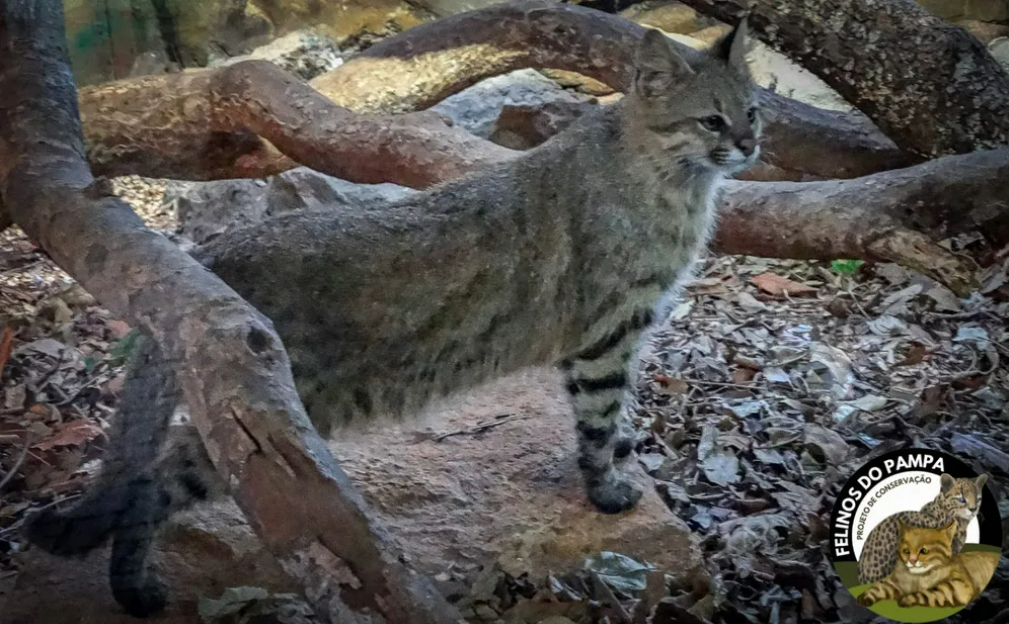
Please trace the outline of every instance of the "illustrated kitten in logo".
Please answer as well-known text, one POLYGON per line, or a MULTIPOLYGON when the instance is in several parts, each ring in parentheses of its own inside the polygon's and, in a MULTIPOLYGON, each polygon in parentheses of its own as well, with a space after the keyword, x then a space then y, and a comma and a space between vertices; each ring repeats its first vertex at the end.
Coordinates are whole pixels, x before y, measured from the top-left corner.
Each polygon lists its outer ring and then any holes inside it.
POLYGON ((940 528, 920 528, 907 525, 897 518, 896 522, 899 533, 899 548, 897 562, 889 576, 871 587, 858 597, 858 604, 869 606, 884 600, 896 600, 900 606, 954 607, 967 605, 977 597, 993 576, 1001 555, 991 552, 972 552, 953 554, 953 544, 958 528, 958 521, 952 521, 940 528))
POLYGON ((870 532, 858 561, 859 580, 861 584, 874 583, 886 577, 893 569, 898 557, 897 546, 899 542, 898 522, 915 527, 940 528, 954 521, 956 528, 952 543, 952 553, 959 553, 965 541, 967 526, 976 516, 982 499, 983 491, 988 475, 984 473, 975 479, 955 478, 948 474, 942 474, 940 480, 940 493, 918 511, 906 511, 889 516, 870 532))

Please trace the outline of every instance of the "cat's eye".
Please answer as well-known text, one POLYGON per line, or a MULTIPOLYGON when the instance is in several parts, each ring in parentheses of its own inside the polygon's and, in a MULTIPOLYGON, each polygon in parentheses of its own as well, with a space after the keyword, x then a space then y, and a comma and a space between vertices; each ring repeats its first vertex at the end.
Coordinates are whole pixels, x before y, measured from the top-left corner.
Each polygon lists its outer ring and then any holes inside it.
POLYGON ((909 549, 905 548, 904 550, 903 548, 903 553, 906 554, 910 554, 910 553, 909 549))
POLYGON ((920 553, 923 554, 928 554, 928 548, 921 548, 920 553))
POLYGON ((724 118, 719 115, 712 115, 699 120, 699 123, 706 129, 713 132, 719 132, 725 129, 727 125, 724 118))
POLYGON ((959 498, 959 502, 962 504, 966 504, 967 502, 966 497, 962 495, 959 498))
POLYGON ((748 121, 752 124, 756 121, 757 111, 757 107, 750 107, 747 111, 747 117, 748 121))

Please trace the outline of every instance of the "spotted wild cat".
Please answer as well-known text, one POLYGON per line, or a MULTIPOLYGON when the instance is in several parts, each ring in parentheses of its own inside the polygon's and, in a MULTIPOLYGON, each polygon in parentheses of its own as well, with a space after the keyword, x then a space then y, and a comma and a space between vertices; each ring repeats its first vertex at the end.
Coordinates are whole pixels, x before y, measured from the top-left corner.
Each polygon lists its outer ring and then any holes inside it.
POLYGON ((897 559, 898 520, 912 526, 932 528, 943 526, 952 521, 956 521, 957 527, 953 542, 953 553, 959 552, 965 542, 967 526, 976 516, 981 503, 984 485, 988 477, 985 473, 975 479, 955 478, 943 473, 940 478, 940 493, 918 511, 905 511, 890 516, 873 528, 868 537, 858 560, 859 582, 863 584, 877 582, 891 572, 897 559))
MULTIPOLYGON (((658 31, 649 31, 638 46, 632 89, 619 103, 599 109, 549 141, 515 159, 438 186, 393 205, 364 209, 307 210, 279 215, 266 223, 226 233, 193 254, 272 320, 288 351, 300 397, 320 434, 356 419, 415 413, 437 398, 528 366, 560 363, 577 420, 580 467, 589 499, 601 512, 618 513, 634 507, 642 492, 615 468, 613 459, 632 452, 620 422, 642 335, 662 318, 712 234, 717 190, 723 178, 746 169, 757 159, 760 128, 756 94, 745 60, 745 23, 707 52, 681 51, 658 31), (295 247, 319 230, 340 233, 308 255, 295 247)), ((52 552, 69 556, 85 552, 113 538, 110 578, 115 598, 133 615, 148 615, 164 606, 164 592, 146 560, 155 532, 174 512, 223 491, 196 434, 190 428, 169 426, 178 395, 173 373, 154 343, 146 340, 130 371, 102 471, 87 495, 75 507, 34 517, 29 527, 30 540, 52 552)))
POLYGON ((959 524, 953 521, 939 528, 920 528, 907 525, 897 518, 899 537, 898 559, 891 573, 859 596, 858 603, 867 607, 884 600, 896 600, 900 606, 954 607, 967 605, 984 589, 993 575, 1000 558, 999 553, 978 551, 954 554, 953 543, 959 524))

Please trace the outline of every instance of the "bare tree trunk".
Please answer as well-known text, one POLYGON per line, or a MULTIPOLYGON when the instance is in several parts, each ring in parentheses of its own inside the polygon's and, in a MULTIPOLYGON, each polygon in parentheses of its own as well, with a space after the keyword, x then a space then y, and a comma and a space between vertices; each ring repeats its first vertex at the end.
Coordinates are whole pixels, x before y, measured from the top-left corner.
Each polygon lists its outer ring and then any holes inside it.
POLYGON ((707 15, 734 22, 749 12, 751 26, 762 38, 825 81, 870 118, 901 148, 926 157, 933 157, 1009 145, 1009 77, 978 40, 962 29, 945 23, 911 0, 685 0, 686 4, 707 15))
POLYGON ((0 195, 14 218, 69 273, 106 306, 155 337, 175 364, 193 417, 213 459, 254 528, 289 571, 302 581, 320 614, 337 614, 340 622, 385 622, 421 624, 451 624, 459 619, 427 582, 402 564, 385 536, 370 522, 362 500, 308 421, 294 386, 286 353, 270 322, 210 272, 164 238, 148 230, 134 213, 108 190, 106 182, 93 179, 86 162, 76 96, 67 58, 62 7, 59 0, 8 0, 0 3, 0 195))

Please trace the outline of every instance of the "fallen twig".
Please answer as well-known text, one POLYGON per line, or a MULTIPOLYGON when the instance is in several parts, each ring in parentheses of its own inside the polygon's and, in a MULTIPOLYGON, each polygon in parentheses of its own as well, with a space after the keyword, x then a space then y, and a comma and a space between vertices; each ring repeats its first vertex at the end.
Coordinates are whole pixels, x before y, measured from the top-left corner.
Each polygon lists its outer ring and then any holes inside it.
POLYGON ((464 435, 476 435, 497 427, 507 423, 530 418, 529 416, 519 416, 512 414, 504 414, 495 417, 495 421, 481 423, 469 428, 457 430, 436 435, 430 439, 433 441, 439 442, 449 437, 464 435))
POLYGON ((30 436, 27 436, 25 440, 24 446, 20 454, 12 467, 0 482, 0 493, 2 493, 7 484, 11 481, 13 477, 20 469, 28 456, 30 444, 30 436))

